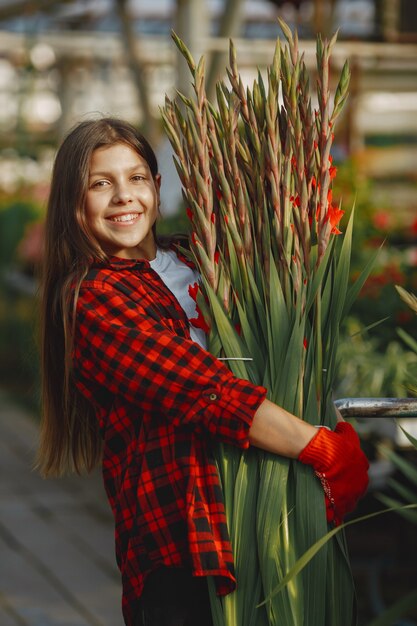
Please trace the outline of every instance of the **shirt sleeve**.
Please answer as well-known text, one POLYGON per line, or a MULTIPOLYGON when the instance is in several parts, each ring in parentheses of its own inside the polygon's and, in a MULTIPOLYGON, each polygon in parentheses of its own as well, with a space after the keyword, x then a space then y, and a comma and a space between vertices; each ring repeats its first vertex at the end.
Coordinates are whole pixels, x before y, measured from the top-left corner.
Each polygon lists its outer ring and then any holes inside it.
POLYGON ((159 320, 146 313, 137 302, 112 286, 103 283, 100 288, 81 288, 77 304, 76 327, 74 346, 74 370, 76 380, 78 370, 83 380, 81 390, 91 382, 92 386, 102 388, 114 395, 119 395, 145 411, 160 413, 162 418, 169 420, 175 425, 190 425, 199 431, 206 432, 224 442, 246 449, 249 445, 248 433, 256 410, 266 396, 266 389, 234 376, 228 368, 194 342, 178 335, 159 320))

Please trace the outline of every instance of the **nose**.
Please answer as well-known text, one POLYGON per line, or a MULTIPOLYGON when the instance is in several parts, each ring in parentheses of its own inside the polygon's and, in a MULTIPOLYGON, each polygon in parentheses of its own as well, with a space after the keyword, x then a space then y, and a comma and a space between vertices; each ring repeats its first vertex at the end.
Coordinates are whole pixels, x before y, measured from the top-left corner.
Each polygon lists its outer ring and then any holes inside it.
POLYGON ((113 198, 113 203, 115 204, 122 205, 127 204, 132 201, 132 197, 131 193, 126 185, 120 184, 115 188, 115 192, 113 198))

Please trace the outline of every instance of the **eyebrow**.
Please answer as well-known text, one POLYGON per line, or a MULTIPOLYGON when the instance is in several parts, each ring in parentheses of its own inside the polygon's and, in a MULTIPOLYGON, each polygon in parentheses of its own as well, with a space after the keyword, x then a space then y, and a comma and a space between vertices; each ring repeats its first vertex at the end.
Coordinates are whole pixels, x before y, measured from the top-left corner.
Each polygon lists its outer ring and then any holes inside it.
MULTIPOLYGON (((147 173, 151 170, 145 165, 140 163, 131 167, 126 168, 123 172, 133 173, 131 172, 138 171, 147 173)), ((101 170, 99 171, 93 171, 89 173, 89 177, 98 176, 110 176, 114 173, 110 171, 101 170)))

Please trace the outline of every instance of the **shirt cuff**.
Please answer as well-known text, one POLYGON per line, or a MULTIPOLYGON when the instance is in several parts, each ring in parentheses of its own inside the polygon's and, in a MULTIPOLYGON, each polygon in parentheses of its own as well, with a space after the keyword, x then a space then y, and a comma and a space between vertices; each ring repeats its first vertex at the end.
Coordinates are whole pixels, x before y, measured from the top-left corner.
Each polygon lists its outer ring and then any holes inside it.
POLYGON ((224 385, 219 384, 204 390, 200 397, 196 407, 199 416, 198 420, 212 436, 224 443, 230 444, 245 449, 249 447, 249 431, 256 411, 265 398, 267 391, 264 387, 257 386, 244 379, 233 378, 224 385))

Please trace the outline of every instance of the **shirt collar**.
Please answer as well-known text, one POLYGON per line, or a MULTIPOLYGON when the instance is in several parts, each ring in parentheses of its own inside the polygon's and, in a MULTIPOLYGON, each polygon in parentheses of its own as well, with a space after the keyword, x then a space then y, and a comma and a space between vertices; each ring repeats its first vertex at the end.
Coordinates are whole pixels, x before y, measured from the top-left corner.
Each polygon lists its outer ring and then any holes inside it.
MULTIPOLYGON (((146 259, 126 259, 115 256, 108 256, 108 261, 102 261, 96 258, 93 265, 104 266, 108 266, 109 268, 118 270, 123 269, 131 269, 135 268, 140 269, 151 268, 150 262, 146 259)), ((185 237, 183 240, 175 241, 170 244, 168 249, 174 250, 179 259, 192 269, 196 269, 194 263, 189 256, 184 254, 178 249, 182 244, 186 243, 185 237)), ((184 251, 186 251, 188 247, 183 246, 184 251)))
POLYGON ((95 260, 94 265, 104 266, 104 265, 112 269, 118 270, 123 269, 131 269, 135 268, 140 269, 149 268, 150 264, 148 260, 144 259, 127 259, 119 257, 113 256, 109 256, 107 261, 95 260))

